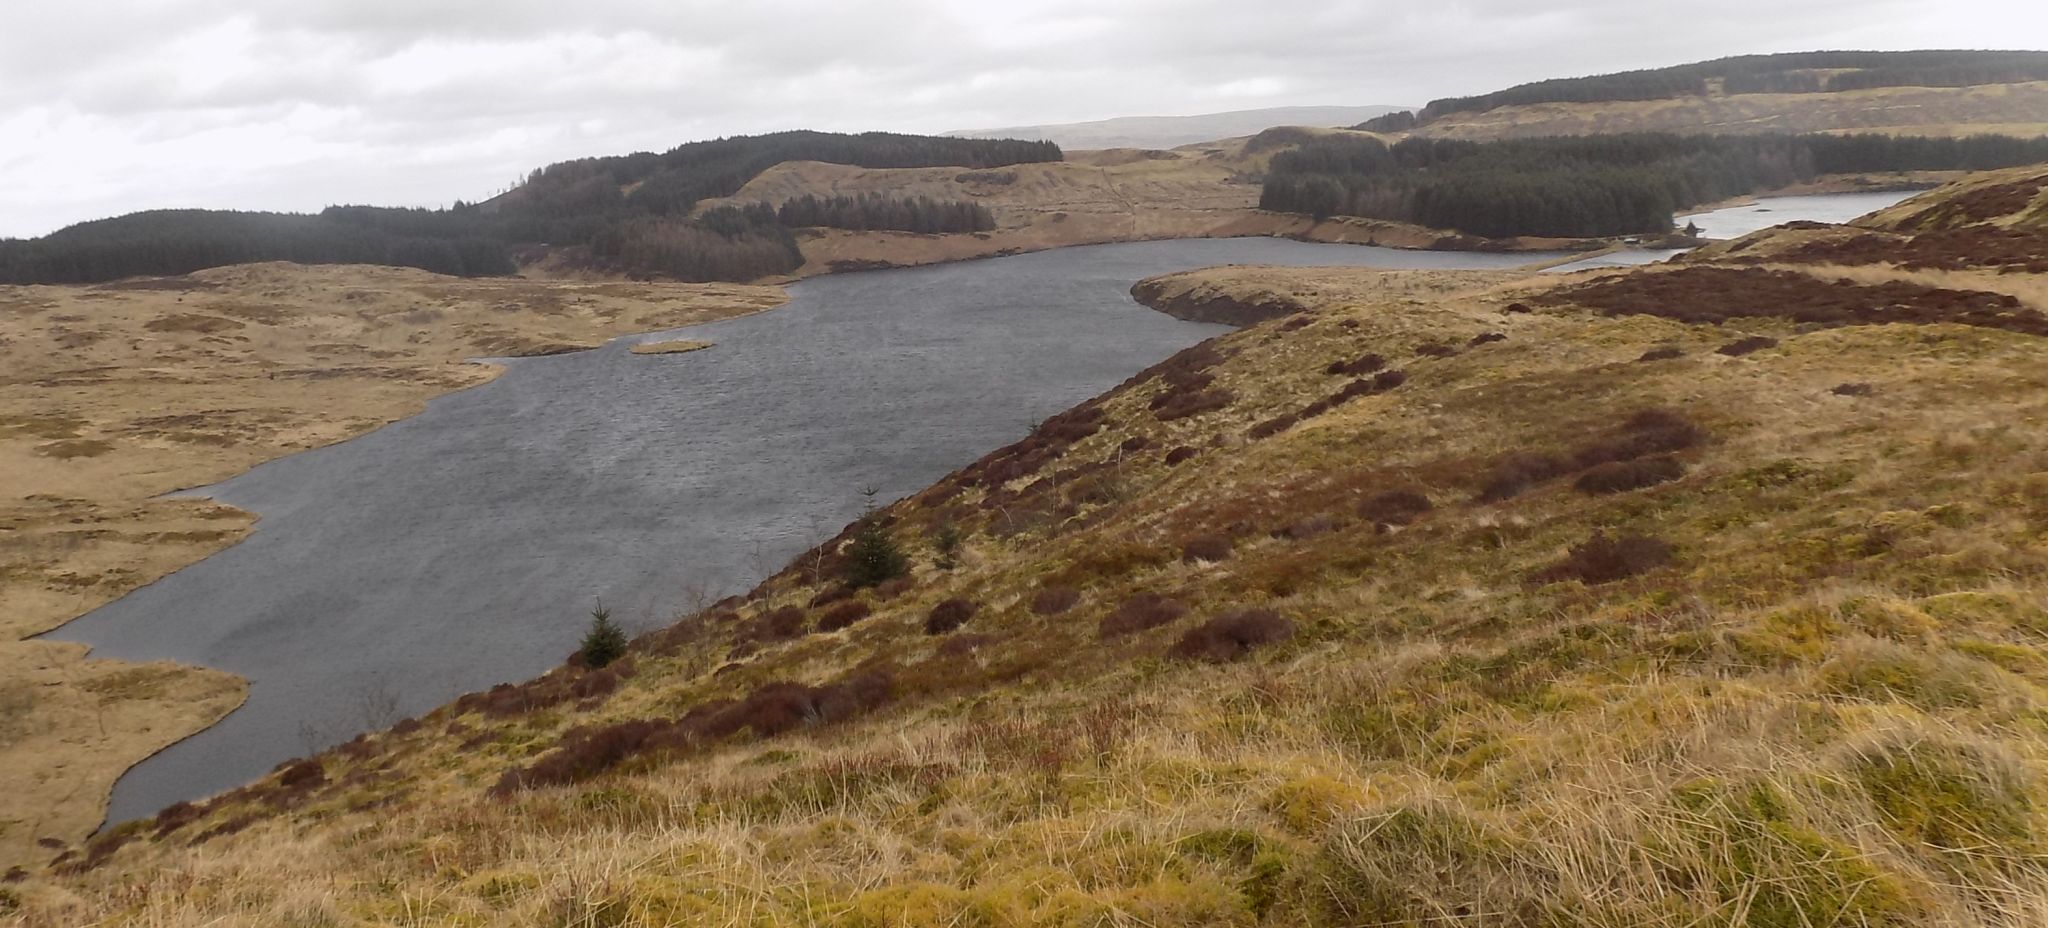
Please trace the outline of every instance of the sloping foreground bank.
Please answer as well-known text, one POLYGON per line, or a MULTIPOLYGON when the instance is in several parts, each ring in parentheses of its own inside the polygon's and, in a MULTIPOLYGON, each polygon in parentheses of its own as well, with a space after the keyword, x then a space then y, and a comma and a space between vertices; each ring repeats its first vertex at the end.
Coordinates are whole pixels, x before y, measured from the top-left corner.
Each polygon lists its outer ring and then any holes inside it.
MULTIPOLYGON (((847 533, 754 591, 635 643, 624 663, 493 689, 283 770, 255 785, 98 839, 11 890, 26 924, 983 924, 2030 925, 2048 918, 2048 728, 2048 386, 2038 274, 2008 265, 1924 268, 1881 258, 1848 271, 1794 258, 1811 231, 1764 234, 1670 267, 1543 278, 1473 277, 1434 293, 1382 272, 1235 268, 1193 275, 1219 292, 1282 292, 1303 309, 1188 350, 876 517, 915 563, 908 577, 849 590, 847 533)), ((1866 230, 1913 239, 1975 228, 2041 237, 2048 171, 2009 174, 1921 199, 1866 230)))

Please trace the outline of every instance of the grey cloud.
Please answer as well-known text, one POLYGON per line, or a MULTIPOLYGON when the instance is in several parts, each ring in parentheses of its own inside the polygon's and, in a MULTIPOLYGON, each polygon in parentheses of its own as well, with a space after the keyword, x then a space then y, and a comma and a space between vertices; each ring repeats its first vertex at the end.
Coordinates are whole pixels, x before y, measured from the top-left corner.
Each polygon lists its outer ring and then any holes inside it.
POLYGON ((1547 77, 1656 66, 1734 53, 1845 46, 2005 45, 2015 36, 2048 34, 2048 14, 2017 0, 1964 0, 1937 10, 1918 0, 1729 0, 1712 9, 1660 0, 1446 0, 1426 3, 1181 0, 1027 0, 1003 5, 952 0, 585 0, 572 6, 548 0, 85 0, 23 5, 0 35, 0 158, 10 182, 0 189, 0 234, 36 234, 65 223, 152 205, 311 209, 337 201, 427 205, 488 195, 528 169, 561 158, 669 147, 692 138, 800 127, 922 131, 1308 103, 1413 103, 1547 77))

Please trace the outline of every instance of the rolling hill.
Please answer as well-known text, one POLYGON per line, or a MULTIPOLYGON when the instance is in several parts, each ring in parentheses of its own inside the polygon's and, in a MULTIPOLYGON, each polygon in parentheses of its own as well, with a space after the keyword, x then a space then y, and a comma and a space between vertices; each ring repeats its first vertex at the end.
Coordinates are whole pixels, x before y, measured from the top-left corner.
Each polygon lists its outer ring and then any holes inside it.
POLYGON ((1938 136, 1992 133, 2020 136, 2048 135, 2048 51, 1909 51, 1905 52, 1812 52, 1743 56, 1658 69, 1542 81, 1487 94, 1435 100, 1421 110, 1367 121, 1361 128, 1407 132, 1426 137, 1482 140, 1605 133, 1660 132, 1725 134, 1859 132, 1938 136))

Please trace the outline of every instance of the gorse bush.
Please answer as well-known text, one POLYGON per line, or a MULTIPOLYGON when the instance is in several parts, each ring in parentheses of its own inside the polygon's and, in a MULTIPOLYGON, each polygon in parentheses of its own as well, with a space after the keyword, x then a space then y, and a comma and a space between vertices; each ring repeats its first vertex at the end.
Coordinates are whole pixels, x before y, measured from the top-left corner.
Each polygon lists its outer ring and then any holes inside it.
POLYGON ((630 641, 622 629, 612 622, 610 612, 599 599, 591 612, 591 620, 579 648, 580 663, 587 667, 595 669, 602 668, 624 656, 630 641))

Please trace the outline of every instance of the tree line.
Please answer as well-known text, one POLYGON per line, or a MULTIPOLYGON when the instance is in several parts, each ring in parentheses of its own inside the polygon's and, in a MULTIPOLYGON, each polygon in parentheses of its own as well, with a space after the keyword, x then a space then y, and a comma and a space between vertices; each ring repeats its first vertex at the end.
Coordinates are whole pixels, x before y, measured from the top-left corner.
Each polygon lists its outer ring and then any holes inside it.
POLYGON ((1930 50, 1893 52, 1831 51, 1737 56, 1678 66, 1533 82, 1490 93, 1433 100, 1418 113, 1392 114, 1364 122, 1356 128, 1383 132, 1404 131, 1454 113, 1482 112, 1508 106, 1563 102, 1609 102, 1663 99, 1708 94, 1716 81, 1723 93, 1821 93, 1895 86, 1947 87, 2048 80, 2048 51, 1962 51, 1930 50))
MULTIPOLYGON (((514 245, 544 244, 585 250, 596 261, 619 273, 667 276, 682 280, 743 280, 793 270, 801 261, 787 224, 772 210, 732 209, 691 216, 700 200, 733 195, 760 173, 787 160, 810 160, 877 168, 948 166, 979 170, 1063 158, 1058 146, 1049 142, 947 138, 878 133, 844 134, 795 131, 689 143, 667 151, 562 162, 534 171, 522 186, 492 201, 431 210, 341 206, 313 215, 201 210, 152 211, 76 225, 34 240, 0 240, 0 283, 89 283, 140 275, 175 275, 215 266, 253 261, 388 264, 468 276, 511 273, 514 245)), ((852 227, 947 231, 989 228, 994 220, 978 207, 925 200, 836 203, 817 203, 821 224, 868 223, 852 227)))
POLYGON ((860 231, 887 230, 932 234, 988 231, 995 228, 995 217, 989 209, 979 203, 935 200, 927 197, 891 198, 876 193, 824 198, 808 195, 787 200, 777 211, 778 220, 787 227, 827 227, 860 231))
POLYGON ((2048 140, 1984 136, 1961 138, 1903 138, 1880 135, 1696 136, 1644 133, 1474 142, 1439 139, 1407 139, 1390 146, 1369 137, 1325 137, 1273 157, 1261 196, 1261 208, 1322 217, 1348 215, 1407 222, 1482 236, 1588 237, 1668 232, 1676 210, 1811 179, 1818 174, 1927 170, 1977 170, 2048 161, 2048 140))

